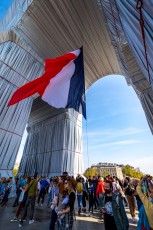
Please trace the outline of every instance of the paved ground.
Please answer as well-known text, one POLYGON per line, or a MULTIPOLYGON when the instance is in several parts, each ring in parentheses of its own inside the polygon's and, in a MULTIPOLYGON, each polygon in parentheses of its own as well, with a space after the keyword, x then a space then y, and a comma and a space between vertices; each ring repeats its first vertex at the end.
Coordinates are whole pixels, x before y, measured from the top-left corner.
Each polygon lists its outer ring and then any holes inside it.
MULTIPOLYGON (((16 210, 18 208, 13 208, 12 205, 12 200, 11 200, 6 207, 0 207, 0 230, 16 230, 20 229, 31 230, 47 230, 49 229, 50 215, 49 209, 44 206, 45 207, 36 207, 35 210, 35 220, 34 224, 30 225, 28 223, 28 219, 25 223, 24 221, 24 226, 21 228, 18 227, 18 222, 10 222, 11 219, 15 216, 16 210)), ((94 215, 89 217, 89 215, 82 212, 81 216, 76 216, 76 221, 74 221, 74 225, 73 229, 76 230, 104 230, 104 226, 103 222, 99 220, 99 214, 96 212, 94 212, 94 215)), ((127 208, 127 213, 129 218, 130 224, 130 228, 128 229, 132 230, 136 229, 136 225, 132 223, 131 219, 130 218, 129 211, 127 208)))

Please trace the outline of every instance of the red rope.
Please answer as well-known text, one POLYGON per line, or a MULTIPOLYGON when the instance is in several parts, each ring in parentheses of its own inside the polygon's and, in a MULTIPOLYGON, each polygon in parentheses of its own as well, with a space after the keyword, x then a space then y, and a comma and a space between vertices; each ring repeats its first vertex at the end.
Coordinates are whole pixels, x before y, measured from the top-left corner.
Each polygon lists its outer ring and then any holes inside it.
POLYGON ((0 61, 1 62, 9 68, 13 70, 13 71, 19 75, 28 82, 30 81, 24 76, 12 67, 8 64, 5 62, 1 60, 0 61))
POLYGON ((12 134, 14 134, 20 137, 22 137, 22 135, 20 135, 14 132, 7 130, 3 128, 0 128, 0 130, 2 130, 8 132, 12 134))
POLYGON ((149 69, 149 64, 147 54, 146 43, 145 38, 144 23, 142 12, 143 0, 137 0, 136 4, 136 8, 139 12, 140 16, 139 23, 140 21, 140 27, 141 29, 143 42, 145 55, 147 68, 148 74, 148 78, 151 85, 151 79, 149 69))
POLYGON ((18 88, 20 87, 16 85, 7 79, 0 75, 0 78, 4 80, 5 81, 6 81, 16 87, 18 88))

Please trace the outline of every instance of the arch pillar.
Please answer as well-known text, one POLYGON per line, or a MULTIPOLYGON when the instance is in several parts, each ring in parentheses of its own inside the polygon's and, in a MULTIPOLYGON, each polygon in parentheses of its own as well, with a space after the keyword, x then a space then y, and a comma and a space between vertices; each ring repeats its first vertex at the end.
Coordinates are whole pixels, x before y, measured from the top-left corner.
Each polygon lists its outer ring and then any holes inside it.
POLYGON ((1 33, 0 42, 0 177, 6 176, 4 177, 12 176, 12 170, 13 170, 17 155, 20 144, 25 127, 28 120, 31 109, 33 98, 29 98, 13 106, 7 107, 7 105, 12 95, 17 88, 42 74, 43 64, 37 58, 33 51, 32 51, 11 31, 7 32, 1 33))
POLYGON ((23 174, 27 176, 33 175, 37 172, 39 176, 57 176, 61 175, 63 171, 67 171, 71 175, 75 175, 82 172, 82 115, 72 109, 56 109, 50 106, 39 98, 37 98, 33 104, 32 109, 28 123, 27 132, 28 130, 28 135, 19 169, 19 174, 23 174))

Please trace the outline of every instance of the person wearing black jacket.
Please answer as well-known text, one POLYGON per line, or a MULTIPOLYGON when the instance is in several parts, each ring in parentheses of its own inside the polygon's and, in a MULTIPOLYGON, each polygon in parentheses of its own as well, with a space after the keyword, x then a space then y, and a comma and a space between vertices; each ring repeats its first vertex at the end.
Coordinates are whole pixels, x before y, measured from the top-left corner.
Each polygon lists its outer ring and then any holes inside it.
POLYGON ((123 188, 123 190, 126 196, 128 201, 129 207, 133 222, 136 222, 135 215, 136 217, 136 210, 135 203, 134 194, 135 190, 133 186, 130 182, 130 178, 128 177, 126 177, 124 181, 123 188))

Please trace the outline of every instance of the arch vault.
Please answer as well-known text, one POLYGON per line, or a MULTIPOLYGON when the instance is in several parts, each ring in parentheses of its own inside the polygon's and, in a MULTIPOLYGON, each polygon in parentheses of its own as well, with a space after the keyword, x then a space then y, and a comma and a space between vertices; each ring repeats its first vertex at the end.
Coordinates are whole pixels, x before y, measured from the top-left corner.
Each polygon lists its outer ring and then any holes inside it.
POLYGON ((136 1, 102 0, 55 0, 15 0, 0 25, 0 115, 0 171, 1 175, 11 175, 26 124, 28 124, 28 136, 20 166, 20 172, 29 175, 33 174, 37 171, 41 175, 58 175, 63 171, 67 171, 71 174, 82 173, 82 144, 81 140, 82 132, 82 128, 81 115, 71 109, 67 110, 63 109, 55 109, 42 102, 37 95, 8 108, 7 104, 14 91, 23 84, 42 75, 44 68, 44 58, 58 56, 83 46, 84 53, 85 80, 87 89, 99 78, 112 74, 119 74, 125 76, 128 85, 132 85, 142 104, 151 132, 153 132, 153 93, 152 88, 153 68, 151 62, 153 55, 153 44, 152 13, 153 7, 148 1, 144 1, 142 9, 144 24, 144 28, 140 28, 140 14, 136 7, 136 1), (145 40, 142 36, 142 29, 144 29, 145 35, 145 40), (147 52, 147 56, 143 45, 145 44, 147 52))

